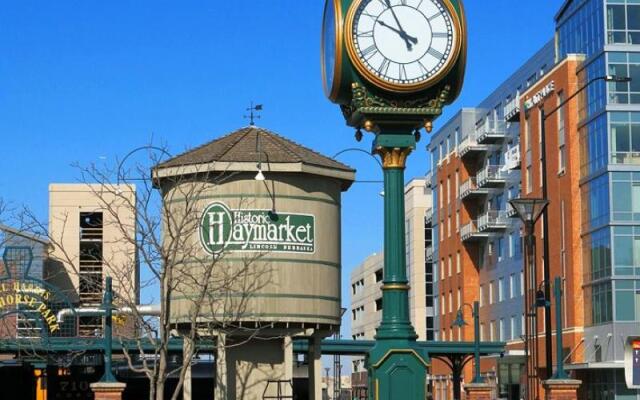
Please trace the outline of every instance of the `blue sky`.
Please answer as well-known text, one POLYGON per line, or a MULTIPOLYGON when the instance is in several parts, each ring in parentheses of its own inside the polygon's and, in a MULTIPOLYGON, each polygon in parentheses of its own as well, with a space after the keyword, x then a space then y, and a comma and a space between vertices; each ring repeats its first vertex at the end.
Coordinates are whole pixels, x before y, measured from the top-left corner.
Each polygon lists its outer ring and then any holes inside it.
MULTIPOLYGON (((259 124, 329 156, 349 147, 369 148, 371 136, 356 144, 352 129, 345 126, 339 108, 326 100, 322 90, 319 62, 320 33, 323 0, 145 1, 35 1, 4 2, 0 22, 0 197, 16 205, 26 204, 46 219, 49 182, 74 182, 79 178, 71 163, 112 163, 130 150, 151 141, 167 143, 174 154, 213 139, 247 124, 243 117, 250 100, 265 104, 259 124)), ((462 95, 435 124, 435 130, 461 107, 477 104, 553 35, 553 17, 563 1, 466 0, 469 41, 468 67, 462 95)), ((349 271, 366 256, 382 248, 382 211, 381 184, 356 183, 343 197, 343 304, 348 304, 349 271)), ((364 153, 351 152, 340 156, 340 160, 358 169, 358 180, 374 180, 382 178, 376 163, 364 153)), ((406 178, 423 176, 430 163, 425 148, 430 137, 424 134, 418 150, 410 157, 406 178)))

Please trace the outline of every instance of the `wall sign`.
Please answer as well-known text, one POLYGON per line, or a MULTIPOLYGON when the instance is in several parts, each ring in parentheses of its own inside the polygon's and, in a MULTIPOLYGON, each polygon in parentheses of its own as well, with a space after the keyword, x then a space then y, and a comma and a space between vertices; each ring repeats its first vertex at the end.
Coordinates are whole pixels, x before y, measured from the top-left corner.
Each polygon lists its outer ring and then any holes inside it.
POLYGON ((552 93, 554 92, 555 88, 555 82, 551 81, 533 96, 532 98, 525 100, 524 105, 525 110, 529 110, 538 104, 552 93))
POLYGON ((57 322, 56 315, 48 305, 49 300, 53 297, 47 288, 41 286, 39 282, 35 281, 6 281, 0 283, 0 314, 5 315, 16 311, 27 312, 35 312, 39 314, 51 333, 53 333, 59 330, 59 326, 57 322))
POLYGON ((264 252, 315 253, 315 216, 308 214, 280 213, 274 214, 270 210, 254 209, 231 209, 225 204, 221 202, 215 202, 208 205, 203 212, 200 221, 200 240, 204 249, 211 254, 218 254, 224 251, 231 252, 264 252))
POLYGON ((624 361, 625 373, 625 377, 627 388, 632 389, 640 389, 640 336, 634 336, 632 337, 628 337, 625 344, 625 357, 624 361))

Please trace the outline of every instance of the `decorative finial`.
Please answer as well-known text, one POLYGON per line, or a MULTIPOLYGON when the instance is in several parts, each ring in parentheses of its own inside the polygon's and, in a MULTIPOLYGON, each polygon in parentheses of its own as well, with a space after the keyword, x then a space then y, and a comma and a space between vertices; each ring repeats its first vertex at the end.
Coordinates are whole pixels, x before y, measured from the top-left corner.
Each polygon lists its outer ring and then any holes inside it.
POLYGON ((255 124, 255 119, 260 119, 261 117, 260 115, 256 115, 255 111, 262 111, 263 107, 263 105, 262 104, 258 104, 254 105, 254 104, 252 101, 250 107, 245 110, 249 112, 249 116, 245 115, 244 118, 246 119, 250 119, 250 126, 254 126, 255 124))

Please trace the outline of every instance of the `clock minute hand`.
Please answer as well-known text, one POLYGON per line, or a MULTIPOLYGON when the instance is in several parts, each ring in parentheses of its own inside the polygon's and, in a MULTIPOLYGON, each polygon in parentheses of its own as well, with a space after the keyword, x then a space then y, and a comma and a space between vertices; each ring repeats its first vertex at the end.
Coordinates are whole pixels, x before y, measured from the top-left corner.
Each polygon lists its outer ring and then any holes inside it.
POLYGON ((395 12, 394 8, 391 4, 390 0, 385 0, 386 5, 390 8, 392 15, 396 22, 398 26, 400 32, 399 33, 404 40, 407 41, 407 40, 412 42, 413 44, 417 44, 417 38, 411 36, 407 34, 405 30, 403 28, 396 13, 395 12))

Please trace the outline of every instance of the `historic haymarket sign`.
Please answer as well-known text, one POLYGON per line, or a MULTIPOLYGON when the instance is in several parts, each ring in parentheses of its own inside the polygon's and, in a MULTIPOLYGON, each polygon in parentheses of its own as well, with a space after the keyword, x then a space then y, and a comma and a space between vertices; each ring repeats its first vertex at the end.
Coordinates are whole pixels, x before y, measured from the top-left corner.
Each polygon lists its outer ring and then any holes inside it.
POLYGON ((5 281, 0 283, 0 314, 6 314, 14 311, 27 312, 34 312, 39 313, 48 328, 49 332, 53 333, 59 330, 55 312, 51 310, 47 303, 53 296, 50 292, 37 281, 5 281))
POLYGON ((307 214, 281 213, 273 214, 270 210, 252 209, 242 209, 232 210, 225 204, 221 202, 214 202, 206 207, 201 217, 200 224, 200 240, 206 251, 212 254, 218 254, 223 251, 236 252, 275 252, 298 253, 315 253, 315 216, 307 214))
POLYGON ((529 110, 539 103, 552 93, 554 92, 555 88, 555 82, 551 81, 546 85, 531 98, 526 100, 524 103, 525 110, 529 110))

